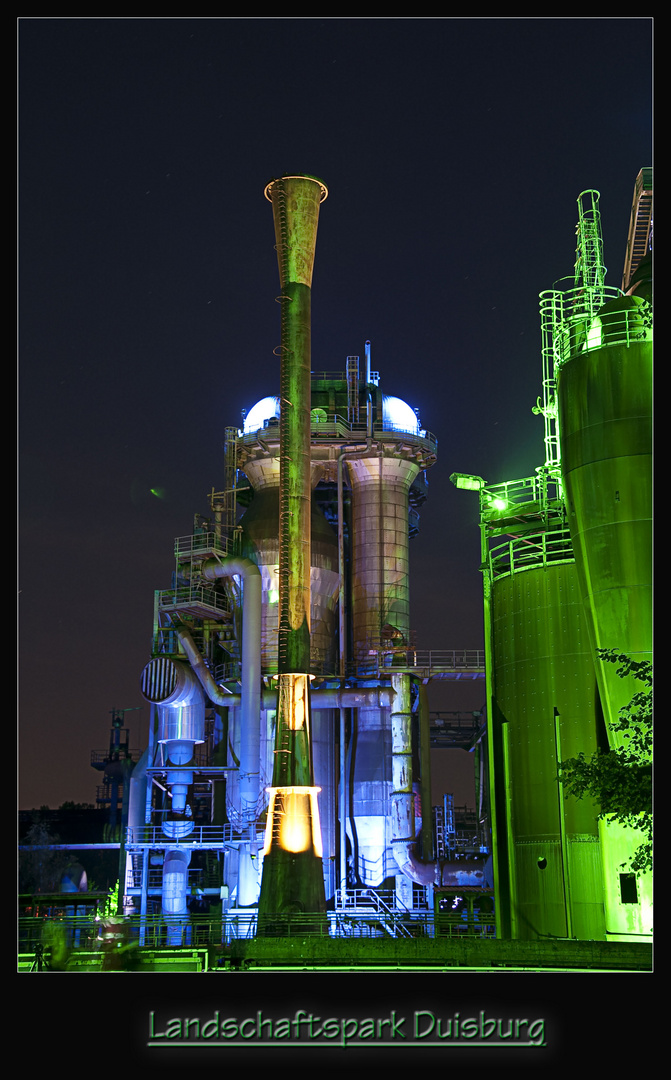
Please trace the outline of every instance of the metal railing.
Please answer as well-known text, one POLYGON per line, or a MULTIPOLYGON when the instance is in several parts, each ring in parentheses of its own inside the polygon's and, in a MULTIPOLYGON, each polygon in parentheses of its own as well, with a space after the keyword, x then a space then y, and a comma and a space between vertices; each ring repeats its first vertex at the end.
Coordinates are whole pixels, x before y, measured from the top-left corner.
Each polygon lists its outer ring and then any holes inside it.
POLYGON ((205 556, 211 553, 217 553, 224 557, 229 553, 230 541, 226 536, 219 537, 214 531, 183 536, 175 538, 175 555, 178 560, 185 560, 192 557, 205 556))
MULTIPOLYGON (((396 939, 445 937, 466 938, 495 938, 495 921, 492 913, 478 910, 472 903, 467 910, 434 913, 370 912, 330 912, 326 914, 298 913, 259 916, 254 912, 229 912, 220 917, 202 916, 166 917, 162 915, 128 916, 116 922, 125 945, 149 949, 210 948, 230 945, 234 942, 256 938, 332 938, 396 939)), ((56 918, 19 918, 18 952, 27 958, 44 948, 46 961, 57 952, 61 955, 84 953, 104 953, 103 926, 93 915, 73 916, 66 914, 56 918)))
POLYGON ((122 746, 112 749, 91 751, 90 763, 92 766, 108 762, 130 762, 137 763, 142 755, 143 751, 139 749, 131 749, 122 746))
POLYGON ((394 671, 403 671, 429 677, 457 677, 461 675, 477 677, 484 672, 485 657, 484 650, 424 650, 409 648, 380 646, 369 651, 368 656, 353 662, 353 673, 360 677, 389 676, 394 671))
POLYGON ((604 286, 600 291, 577 287, 564 290, 549 290, 541 295, 541 318, 544 354, 553 358, 555 369, 560 367, 575 355, 611 346, 629 347, 633 344, 652 340, 652 307, 647 301, 624 297, 618 288, 604 286), (613 310, 603 310, 604 304, 621 299, 621 305, 613 306, 613 310))
MULTIPOLYGON (((206 825, 195 825, 193 829, 184 840, 177 841, 166 836, 160 825, 143 825, 128 827, 126 831, 126 843, 127 847, 139 846, 161 848, 176 846, 202 847, 211 849, 240 841, 240 831, 235 829, 228 823, 220 826, 206 825)), ((258 842, 263 842, 265 834, 265 826, 256 825, 256 837, 258 842)))
MULTIPOLYGON (((349 422, 346 418, 336 414, 332 414, 324 420, 311 420, 311 434, 313 439, 330 439, 366 441, 368 427, 365 422, 349 422)), ((419 431, 409 431, 404 425, 374 422, 372 433, 374 440, 388 437, 393 438, 397 435, 403 435, 405 440, 411 440, 413 445, 420 445, 435 454, 437 447, 437 437, 432 433, 423 429, 419 431)), ((255 431, 244 433, 238 440, 244 445, 252 445, 257 442, 259 437, 263 438, 272 435, 279 439, 279 425, 274 424, 270 427, 260 427, 255 431)))
POLYGON ((192 605, 196 605, 208 608, 224 615, 230 613, 230 603, 224 595, 215 592, 210 588, 194 585, 174 589, 159 591, 158 596, 159 610, 166 611, 181 608, 187 608, 192 605))
MULTIPOLYGON (((376 646, 371 648, 365 656, 347 662, 345 673, 346 678, 362 679, 389 678, 393 672, 405 671, 426 677, 444 678, 479 677, 484 671, 484 650, 420 650, 412 648, 376 646)), ((240 663, 232 662, 225 665, 218 665, 213 672, 215 680, 219 683, 233 683, 240 679, 240 663)), ((329 662, 314 661, 310 665, 310 674, 319 678, 338 678, 339 674, 335 661, 329 662)), ((277 665, 273 668, 269 666, 263 669, 266 675, 276 673, 277 665)))
POLYGON ((481 522, 496 525, 496 518, 505 518, 514 515, 516 511, 530 513, 536 508, 539 513, 548 509, 557 510, 561 509, 562 492, 561 481, 558 471, 541 468, 532 476, 491 485, 487 485, 481 489, 481 522))
MULTIPOLYGON (((398 899, 394 890, 375 889, 368 887, 360 888, 337 889, 335 895, 336 911, 364 910, 387 911, 397 909, 399 905, 398 899)), ((421 906, 421 910, 428 910, 425 900, 425 890, 421 890, 424 902, 421 906)), ((400 905, 400 911, 405 914, 410 910, 404 905, 400 905)))
POLYGON ((512 575, 522 571, 574 561, 573 547, 568 529, 557 529, 552 531, 510 538, 504 543, 491 547, 489 554, 490 571, 493 579, 512 575))

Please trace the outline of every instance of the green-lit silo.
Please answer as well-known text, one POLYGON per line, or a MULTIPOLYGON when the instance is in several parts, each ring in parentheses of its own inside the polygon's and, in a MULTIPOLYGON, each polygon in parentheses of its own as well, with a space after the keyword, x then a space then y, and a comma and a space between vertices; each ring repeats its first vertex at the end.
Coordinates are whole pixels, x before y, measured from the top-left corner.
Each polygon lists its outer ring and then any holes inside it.
MULTIPOLYGON (((553 298, 554 313, 553 326, 561 464, 569 523, 593 649, 613 649, 639 660, 651 660, 652 643, 652 318, 649 281, 642 280, 634 296, 603 285, 604 272, 598 270, 600 238, 596 192, 584 192, 579 199, 579 254, 573 288, 543 295, 553 298), (590 250, 597 272, 589 273, 590 250), (590 240, 590 229, 599 243, 598 248, 590 240)), ((596 666, 602 704, 609 728, 617 721, 619 710, 639 687, 618 677, 614 664, 597 661, 596 666)), ((610 732, 611 745, 618 745, 618 733, 610 732)))
POLYGON ((500 935, 523 939, 542 938, 604 939, 605 933, 601 865, 597 816, 600 809, 590 800, 565 802, 557 777, 557 761, 582 752, 589 756, 598 747, 601 722, 591 652, 573 554, 561 500, 548 490, 547 476, 542 469, 534 478, 480 489, 487 621, 490 762, 495 806, 500 935))
MULTIPOLYGON (((552 365, 564 495, 583 607, 590 638, 602 706, 611 750, 624 745, 622 733, 616 730, 620 710, 642 687, 634 678, 621 679, 617 665, 601 660, 598 650, 611 650, 640 662, 652 660, 652 324, 650 254, 652 215, 652 174, 646 168, 637 177, 622 290, 605 286, 598 192, 585 190, 579 197, 575 274, 540 296, 546 361, 552 365)), ((639 938, 651 932, 650 876, 629 874, 626 862, 641 841, 640 833, 617 830, 605 819, 601 821, 607 936, 639 938)))

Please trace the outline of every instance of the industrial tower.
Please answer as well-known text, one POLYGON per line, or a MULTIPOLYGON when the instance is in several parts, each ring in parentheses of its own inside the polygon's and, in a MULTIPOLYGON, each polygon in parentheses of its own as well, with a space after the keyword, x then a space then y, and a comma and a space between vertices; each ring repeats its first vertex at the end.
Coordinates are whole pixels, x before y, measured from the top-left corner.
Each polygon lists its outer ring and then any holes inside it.
POLYGON ((183 942, 196 899, 221 914, 228 935, 284 935, 292 925, 334 935, 344 932, 337 915, 374 903, 389 934, 397 916, 432 915, 449 893, 485 896, 494 884, 497 937, 518 939, 642 940, 649 934, 649 883, 641 877, 633 893, 620 868, 628 843, 590 800, 565 799, 558 777, 559 761, 617 745, 616 713, 632 692, 599 659, 597 650, 609 647, 642 659, 650 656, 650 503, 651 321, 650 294, 651 178, 645 169, 637 180, 623 289, 606 287, 597 191, 581 193, 574 274, 541 296, 543 380, 535 411, 545 419, 545 461, 531 477, 491 485, 479 477, 454 474, 456 484, 479 491, 484 592, 491 839, 456 848, 449 838, 448 806, 439 832, 432 831, 427 759, 428 708, 424 683, 437 674, 435 663, 422 670, 410 633, 408 545, 426 495, 426 471, 436 462, 437 442, 407 403, 383 393, 367 342, 364 357, 348 355, 343 372, 314 371, 310 348, 311 287, 318 219, 327 186, 311 175, 289 175, 271 181, 264 192, 272 205, 280 276, 280 385, 246 413, 242 427, 226 429, 225 490, 211 493, 211 516, 197 519, 192 536, 177 539, 173 587, 155 595, 153 656, 142 674, 142 692, 153 705, 148 749, 132 775, 126 857, 126 910, 161 916, 174 945, 183 942))
POLYGON ((652 312, 651 299, 652 170, 643 169, 636 181, 622 289, 606 286, 598 191, 585 191, 579 196, 575 273, 541 295, 543 393, 534 411, 544 416, 546 459, 533 476, 490 486, 482 478, 453 474, 457 486, 479 490, 485 610, 489 750, 498 931, 503 937, 643 940, 651 934, 651 875, 631 875, 623 865, 641 839, 600 816, 600 807, 588 799, 565 799, 557 778, 559 761, 618 746, 617 713, 641 686, 618 677, 613 665, 602 661, 597 651, 610 649, 638 660, 651 660, 651 515, 652 312))
MULTIPOLYGON (((226 490, 211 493, 211 517, 197 519, 194 535, 176 540, 176 569, 171 589, 156 593, 153 656, 142 674, 142 694, 153 704, 149 748, 134 773, 135 793, 129 814, 126 905, 141 915, 160 912, 176 945, 184 939, 195 893, 226 916, 228 933, 277 935, 300 923, 338 934, 332 914, 372 904, 392 922, 398 914, 432 916, 435 893, 459 887, 487 895, 487 844, 474 841, 460 848, 440 834, 434 856, 428 766, 428 708, 410 630, 408 545, 426 495, 426 471, 436 460, 437 441, 406 402, 382 392, 367 341, 364 358, 348 355, 344 372, 314 371, 310 349, 311 287, 318 219, 328 189, 319 178, 292 174, 270 181, 264 192, 272 205, 280 280, 280 387, 246 413, 242 429, 226 429, 226 490)), ((450 658, 440 675, 464 675, 464 657, 450 658)))

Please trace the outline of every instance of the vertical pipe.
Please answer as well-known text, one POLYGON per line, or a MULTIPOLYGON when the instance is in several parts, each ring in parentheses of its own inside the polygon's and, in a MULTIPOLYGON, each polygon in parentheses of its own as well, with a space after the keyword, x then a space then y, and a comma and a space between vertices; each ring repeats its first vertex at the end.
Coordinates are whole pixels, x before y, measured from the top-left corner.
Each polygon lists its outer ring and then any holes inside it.
POLYGON ((492 580, 489 559, 489 552, 485 525, 483 521, 484 496, 482 486, 479 493, 480 505, 481 562, 483 576, 483 610, 485 657, 488 769, 491 836, 494 872, 494 897, 497 925, 497 936, 505 939, 511 936, 509 899, 510 881, 505 854, 509 843, 508 831, 505 825, 505 814, 499 802, 503 793, 499 790, 506 785, 505 770, 499 776, 499 765, 501 758, 502 725, 498 713, 494 708, 492 613, 491 608, 492 580))
POLYGON ((421 683, 419 687, 419 698, 420 788, 422 823, 421 841, 422 845, 422 857, 424 861, 432 861, 434 857, 431 797, 430 731, 430 720, 427 684, 421 683))
POLYGON ((339 593, 339 675, 342 680, 346 677, 347 653, 346 600, 345 581, 344 523, 343 460, 342 450, 338 456, 337 471, 337 503, 338 525, 338 549, 339 593))
POLYGON ((269 182, 264 192, 272 204, 281 288, 280 459, 280 484, 278 698, 275 755, 259 908, 259 930, 263 933, 266 917, 292 911, 318 912, 326 910, 317 805, 313 775, 309 703, 310 639, 310 537, 311 513, 310 448, 311 360, 311 289, 319 208, 327 193, 326 187, 312 176, 290 175, 269 182))
POLYGON ((345 723, 345 709, 340 706, 339 713, 339 825, 340 829, 339 862, 339 886, 342 892, 346 891, 347 883, 346 858, 346 816, 347 812, 346 783, 345 723))
MULTIPOLYGON (((343 455, 341 451, 338 457, 337 472, 338 554, 340 592, 339 593, 339 672, 341 689, 344 688, 347 663, 345 570, 344 532, 343 455)), ((346 852, 346 823, 347 805, 345 735, 345 709, 341 706, 339 710, 339 825, 340 829, 339 840, 339 884, 343 904, 347 883, 346 852)))
POLYGON ((560 715, 558 710, 555 706, 554 713, 555 752, 559 780, 558 787, 559 819, 559 827, 562 862, 562 870, 564 893, 564 900, 566 916, 566 929, 568 938, 573 938, 573 926, 570 881, 570 873, 566 831, 563 786, 559 766, 562 759, 560 724, 560 715))
MULTIPOLYGON (((390 677, 395 695, 391 716, 392 736, 392 761, 393 793, 391 797, 392 825, 393 843, 398 844, 402 850, 414 842, 414 799, 412 791, 412 758, 410 677, 406 674, 395 673, 390 677)), ((397 856, 398 865, 404 870, 404 859, 397 856)))
MULTIPOLYGON (((513 787, 510 765, 510 725, 506 722, 501 724, 502 764, 501 774, 498 780, 503 789, 504 799, 505 852, 507 856, 508 906, 508 914, 511 938, 517 939, 519 932, 517 880, 515 872, 513 836, 512 829, 513 787)), ((499 868, 502 866, 499 859, 499 868)))
POLYGON ((140 948, 145 945, 146 926, 148 891, 149 857, 149 847, 145 844, 142 854, 142 872, 141 895, 141 902, 140 941, 140 948))
MULTIPOLYGON (((222 577, 241 576, 243 585, 242 662, 241 697, 242 729, 240 761, 240 779, 241 809, 244 820, 249 826, 255 821, 259 796, 260 716, 261 704, 261 658, 260 654, 262 603, 262 581, 259 569, 251 560, 234 556, 222 560, 210 559, 203 564, 202 573, 205 580, 214 581, 222 577)), ((186 634, 179 631, 181 641, 184 646, 186 634)), ((193 655, 193 649, 186 655, 193 655)))
POLYGON ((269 183, 264 194, 272 202, 281 289, 281 377, 280 444, 280 673, 308 672, 310 660, 310 515, 311 505, 310 456, 311 354, 311 290, 319 208, 327 193, 325 186, 315 178, 304 176, 286 176, 269 183))

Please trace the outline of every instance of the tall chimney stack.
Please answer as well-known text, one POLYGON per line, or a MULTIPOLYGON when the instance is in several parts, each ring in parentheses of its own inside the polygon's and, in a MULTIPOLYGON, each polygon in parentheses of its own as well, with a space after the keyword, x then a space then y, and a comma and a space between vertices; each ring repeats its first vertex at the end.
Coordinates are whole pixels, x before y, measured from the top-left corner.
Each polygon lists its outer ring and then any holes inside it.
POLYGON ((324 183, 307 175, 287 175, 270 182, 264 191, 273 208, 281 290, 280 463, 278 703, 274 768, 268 815, 259 910, 259 932, 281 929, 276 917, 301 912, 325 912, 320 824, 312 761, 309 701, 310 665, 310 532, 311 510, 310 453, 311 365, 311 287, 320 203, 328 196, 324 183))

